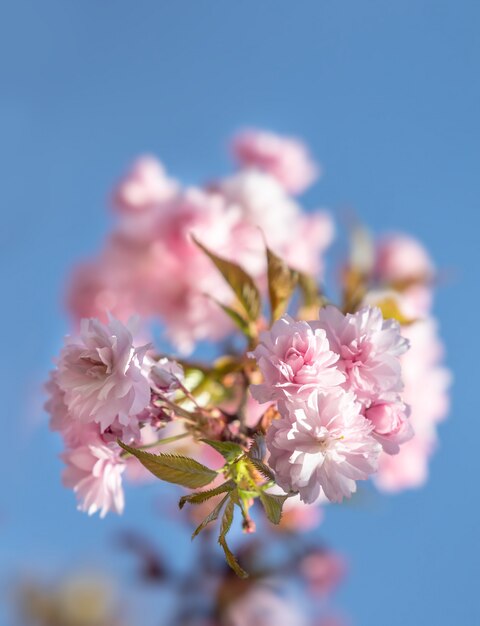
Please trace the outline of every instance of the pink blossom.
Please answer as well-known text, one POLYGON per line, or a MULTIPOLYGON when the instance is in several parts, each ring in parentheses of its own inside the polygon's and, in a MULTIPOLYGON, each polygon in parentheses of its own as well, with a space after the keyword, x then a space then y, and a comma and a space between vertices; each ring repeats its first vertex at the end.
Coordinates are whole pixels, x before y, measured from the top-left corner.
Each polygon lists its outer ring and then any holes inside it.
POLYGON ((192 234, 204 245, 221 256, 232 258, 235 248, 232 238, 233 225, 237 222, 239 214, 237 210, 228 211, 224 200, 219 194, 210 194, 198 189, 190 189, 179 195, 166 209, 159 223, 158 239, 154 245, 156 258, 153 267, 157 275, 152 274, 149 290, 152 294, 151 312, 161 315, 166 325, 170 339, 184 352, 190 352, 197 341, 204 339, 219 339, 232 330, 231 321, 221 308, 205 294, 212 295, 218 300, 227 303, 233 299, 231 290, 211 261, 192 240, 192 234))
POLYGON ((359 399, 367 406, 381 393, 389 391, 400 391, 402 387, 400 357, 408 348, 408 341, 401 336, 398 321, 384 319, 380 310, 375 307, 365 307, 353 314, 345 315, 332 305, 321 310, 318 327, 325 329, 331 349, 339 355, 338 367, 344 372, 347 380, 345 387, 354 391, 359 399))
POLYGON ((298 604, 277 593, 270 586, 258 584, 251 586, 247 593, 237 595, 234 600, 227 608, 224 623, 230 626, 308 626, 306 616, 302 613, 298 604))
POLYGON ((172 197, 178 188, 176 182, 168 178, 162 164, 154 156, 146 155, 136 160, 127 174, 118 184, 113 194, 114 207, 118 210, 127 213, 148 211, 172 197))
POLYGON ((413 321, 424 318, 428 316, 432 306, 433 296, 432 290, 423 284, 415 283, 399 292, 392 289, 375 289, 368 292, 363 300, 363 304, 369 306, 377 306, 383 302, 392 302, 406 319, 413 321))
POLYGON ((322 523, 324 516, 324 510, 321 506, 329 501, 322 496, 314 504, 307 504, 301 501, 299 496, 294 496, 287 499, 284 504, 282 510, 282 516, 278 530, 297 532, 306 532, 315 529, 322 523))
POLYGON ((361 405, 356 401, 353 394, 336 388, 327 393, 322 391, 312 393, 306 402, 282 403, 279 407, 283 418, 273 421, 267 433, 267 446, 270 453, 269 463, 276 474, 278 484, 286 491, 298 491, 302 500, 307 503, 313 503, 319 496, 322 491, 330 501, 340 502, 345 497, 349 497, 356 489, 355 481, 367 479, 377 468, 377 462, 381 447, 371 435, 372 425, 361 413, 361 405))
POLYGON ((282 247, 277 250, 280 256, 285 259, 292 268, 308 274, 315 275, 320 281, 324 273, 324 254, 333 241, 335 230, 333 221, 330 215, 324 211, 318 211, 311 214, 299 216, 292 227, 291 235, 282 247))
POLYGON ((389 283, 398 283, 415 280, 428 280, 433 276, 434 270, 434 266, 432 261, 424 247, 414 238, 406 235, 398 234, 385 237, 379 241, 377 248, 375 271, 376 275, 382 282, 389 283))
POLYGON ((135 415, 139 414, 148 404, 150 399, 150 387, 141 370, 142 363, 147 347, 134 348, 131 332, 122 324, 113 318, 106 325, 94 319, 82 320, 80 336, 76 338, 68 338, 59 358, 56 380, 59 387, 64 393, 65 402, 72 417, 85 423, 94 422, 99 424, 102 432, 112 426, 128 427, 135 415))
POLYGON ((76 447, 87 437, 95 434, 100 435, 98 425, 92 423, 85 424, 72 417, 65 402, 65 394, 58 384, 57 379, 58 374, 57 370, 53 370, 48 381, 45 386, 48 397, 44 408, 50 415, 49 426, 51 430, 59 433, 67 447, 76 447))
POLYGON ((135 308, 125 276, 120 280, 119 264, 117 265, 104 254, 101 259, 80 264, 75 267, 69 280, 66 297, 68 309, 77 324, 83 318, 96 317, 103 322, 107 322, 109 312, 115 315, 117 319, 127 321, 133 313, 135 308), (126 288, 122 289, 122 284, 126 288))
POLYGON ((410 407, 409 421, 415 433, 413 439, 403 444, 399 453, 394 456, 382 454, 379 463, 379 469, 375 479, 377 486, 384 491, 398 491, 409 488, 417 488, 424 484, 428 476, 428 463, 437 446, 437 425, 448 415, 449 405, 449 397, 448 393, 451 382, 451 373, 442 365, 444 349, 439 339, 436 321, 430 318, 405 327, 403 331, 411 346, 410 350, 401 357, 402 372, 405 385, 402 398, 410 407))
POLYGON ((280 256, 288 261, 292 267, 305 272, 316 273, 321 277, 323 270, 323 254, 332 241, 334 232, 331 217, 324 211, 318 211, 312 214, 305 215, 298 203, 288 196, 275 179, 264 173, 253 170, 244 170, 217 183, 218 192, 222 193, 230 209, 238 211, 240 218, 235 225, 232 234, 235 245, 235 259, 253 276, 262 280, 266 273, 265 250, 265 242, 280 256))
POLYGON ((294 138, 280 136, 270 132, 251 129, 241 132, 234 137, 232 144, 233 152, 238 161, 244 166, 257 168, 270 174, 277 179, 288 192, 295 194, 304 192, 317 178, 319 174, 319 168, 313 161, 305 145, 300 141, 294 138))
MULTIPOLYGON (((99 256, 77 268, 70 282, 67 296, 69 308, 77 321, 84 317, 97 317, 105 323, 108 319, 107 311, 125 323, 132 314, 137 314, 147 321, 160 317, 172 342, 183 353, 190 353, 198 341, 222 339, 232 331, 232 321, 209 295, 227 305, 233 301, 232 292, 212 263, 192 240, 191 234, 219 255, 237 262, 253 276, 262 288, 266 288, 265 237, 270 247, 301 271, 323 272, 322 256, 332 237, 332 224, 327 214, 321 212, 304 217, 299 205, 290 198, 276 180, 266 173, 248 170, 226 179, 205 190, 198 188, 178 189, 167 197, 153 195, 148 209, 141 203, 127 210, 124 195, 121 215, 115 231, 108 239, 99 256)), ((132 174, 135 185, 140 184, 136 177, 132 174)))
POLYGON ((319 328, 315 329, 307 322, 293 320, 289 315, 285 315, 274 323, 270 330, 261 333, 259 344, 251 355, 256 359, 264 380, 262 384, 251 386, 251 393, 256 400, 261 403, 292 396, 305 397, 315 388, 329 388, 345 382, 345 377, 337 368, 338 355, 331 351, 325 330, 319 328))
POLYGON ((153 363, 150 369, 149 374, 150 379, 158 390, 168 397, 172 397, 180 387, 184 380, 185 376, 183 368, 175 361, 164 357, 153 363))
POLYGON ((386 394, 382 397, 378 397, 375 401, 365 412, 366 418, 372 423, 373 427, 372 436, 381 443, 384 451, 389 454, 397 454, 400 450, 400 444, 403 444, 414 436, 414 431, 408 418, 409 414, 409 409, 400 399, 396 394, 386 394))
POLYGON ((436 447, 435 442, 425 438, 421 435, 415 434, 414 438, 402 445, 399 454, 393 456, 383 453, 380 458, 378 471, 375 477, 375 484, 381 490, 387 492, 398 492, 403 490, 422 487, 426 483, 428 476, 428 468, 429 460, 436 447))
POLYGON ((122 485, 122 474, 125 469, 125 464, 120 455, 121 450, 118 446, 105 444, 97 435, 90 435, 78 446, 67 450, 62 457, 67 466, 63 474, 63 482, 66 487, 73 489, 77 497, 79 510, 84 511, 91 515, 99 511, 101 519, 111 510, 119 514, 123 513, 124 505, 124 495, 122 485))
MULTIPOLYGON (((300 206, 290 197, 276 180, 267 174, 253 170, 246 170, 217 182, 218 191, 222 194, 231 210, 235 209, 240 218, 235 226, 236 236, 240 238, 240 249, 247 251, 250 246, 255 257, 264 256, 263 234, 270 246, 276 249, 289 241, 292 235, 292 228, 301 214, 300 206)), ((252 263, 247 261, 247 269, 254 274, 258 274, 258 269, 252 263)))
POLYGON ((316 595, 327 596, 331 594, 345 576, 347 566, 345 560, 336 553, 326 550, 317 549, 309 553, 300 560, 300 573, 306 580, 310 593, 316 595))

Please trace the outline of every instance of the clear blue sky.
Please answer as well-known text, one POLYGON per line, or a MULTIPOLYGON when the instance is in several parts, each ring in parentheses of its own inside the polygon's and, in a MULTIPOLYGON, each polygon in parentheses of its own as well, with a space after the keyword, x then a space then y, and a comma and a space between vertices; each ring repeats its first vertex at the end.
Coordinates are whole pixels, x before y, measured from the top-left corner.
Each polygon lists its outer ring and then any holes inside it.
POLYGON ((441 447, 431 466, 431 479, 425 490, 377 500, 362 508, 333 508, 322 530, 327 541, 351 557, 351 576, 339 599, 359 626, 479 625, 479 497, 478 493, 480 421, 478 413, 479 368, 478 361, 480 150, 480 3, 476 0, 336 0, 242 0, 165 0, 4 0, 0 4, 0 199, 2 210, 0 278, 2 287, 2 456, 0 517, 2 588, 9 572, 28 570, 65 571, 71 562, 87 563, 116 558, 108 536, 125 525, 166 533, 151 514, 156 488, 128 493, 125 518, 89 519, 75 511, 73 497, 59 485, 58 441, 43 427, 38 388, 67 328, 59 293, 69 265, 97 248, 108 225, 104 199, 112 182, 137 152, 156 151, 175 174, 193 181, 227 169, 225 138, 240 125, 250 124, 305 136, 326 169, 324 179, 307 199, 337 210, 350 206, 378 231, 395 228, 410 231, 426 242, 438 265, 447 270, 451 280, 440 292, 436 306, 455 379, 451 418, 441 429, 441 447))

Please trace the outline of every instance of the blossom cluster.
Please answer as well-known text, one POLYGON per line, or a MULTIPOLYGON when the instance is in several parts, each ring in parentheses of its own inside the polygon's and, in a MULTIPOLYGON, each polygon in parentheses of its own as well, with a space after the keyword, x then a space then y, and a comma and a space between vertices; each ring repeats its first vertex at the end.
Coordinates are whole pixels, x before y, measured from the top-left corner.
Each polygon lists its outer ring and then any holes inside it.
POLYGON ((67 450, 62 455, 66 465, 64 484, 74 490, 79 501, 79 508, 91 514, 99 511, 102 518, 110 509, 120 514, 125 506, 121 475, 128 466, 116 441, 119 439, 128 443, 143 445, 150 434, 149 429, 159 419, 158 412, 151 405, 152 389, 167 399, 182 381, 183 369, 174 362, 164 359, 155 362, 146 356, 150 345, 135 347, 130 329, 112 317, 106 325, 95 319, 83 319, 78 337, 68 337, 47 385, 49 397, 46 407, 51 416, 50 425, 52 429, 61 433, 67 450))
POLYGON ((174 346, 184 354, 189 354, 200 340, 219 341, 232 332, 232 324, 215 302, 204 294, 214 295, 215 300, 228 304, 232 301, 231 293, 219 274, 213 270, 209 261, 192 241, 192 234, 207 247, 223 257, 237 262, 261 284, 266 285, 265 243, 297 269, 321 278, 323 274, 323 254, 332 241, 334 229, 330 215, 323 210, 305 214, 290 191, 301 192, 314 181, 318 171, 300 142, 265 133, 246 132, 238 135, 233 141, 233 152, 239 164, 239 170, 222 179, 213 180, 202 186, 184 186, 169 177, 161 163, 151 156, 140 157, 111 194, 118 222, 99 255, 76 268, 69 283, 68 307, 76 320, 93 317, 106 321, 108 313, 125 322, 134 314, 146 320, 160 317, 174 346))
POLYGON ((269 462, 276 474, 278 484, 286 490, 298 492, 305 503, 314 503, 323 492, 330 501, 340 501, 356 490, 356 480, 366 479, 376 471, 381 448, 388 453, 398 453, 401 444, 413 437, 413 431, 408 420, 408 411, 400 396, 403 387, 399 357, 408 349, 408 342, 400 335, 400 325, 394 320, 384 320, 380 309, 366 306, 353 314, 345 315, 332 305, 322 308, 318 321, 296 321, 286 315, 260 336, 260 343, 252 354, 258 363, 265 382, 252 387, 252 395, 260 402, 276 400, 281 418, 273 421, 267 434, 267 443, 270 454, 269 462))
POLYGON ((244 574, 225 542, 236 509, 240 511, 246 533, 256 529, 249 510, 257 500, 269 521, 298 530, 318 521, 318 507, 327 501, 340 502, 356 491, 358 481, 372 478, 380 490, 390 491, 419 486, 427 479, 428 460, 437 443, 436 426, 448 413, 449 372, 442 366, 443 350, 431 312, 435 267, 423 247, 414 239, 396 233, 373 242, 364 229, 353 228, 350 256, 339 272, 341 301, 334 306, 324 294, 324 254, 333 237, 333 222, 326 211, 303 212, 296 196, 312 184, 320 171, 301 142, 262 131, 246 131, 235 136, 231 146, 238 165, 237 172, 199 187, 184 187, 153 157, 140 157, 111 194, 117 222, 98 256, 76 268, 69 285, 68 306, 75 321, 75 331, 67 338, 47 385, 51 428, 63 436, 64 483, 75 491, 81 509, 91 514, 124 511, 123 477, 136 481, 154 477, 194 490, 179 502, 205 514, 194 536, 223 513, 219 542, 236 574, 244 574), (159 354, 146 339, 151 321, 160 322, 176 356, 159 354), (206 339, 212 343, 219 357, 206 363, 188 357, 206 339))

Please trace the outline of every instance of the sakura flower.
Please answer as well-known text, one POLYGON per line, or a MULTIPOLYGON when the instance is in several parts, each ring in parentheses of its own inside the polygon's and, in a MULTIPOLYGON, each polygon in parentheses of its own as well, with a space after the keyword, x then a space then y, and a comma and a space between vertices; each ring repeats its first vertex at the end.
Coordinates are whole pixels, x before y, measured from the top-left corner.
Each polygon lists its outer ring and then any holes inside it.
POLYGON ((117 186, 113 195, 113 200, 115 208, 124 213, 135 212, 141 212, 149 210, 168 199, 176 192, 177 188, 176 182, 168 178, 162 164, 154 156, 146 155, 137 159, 130 170, 117 186))
POLYGON ((315 388, 327 388, 339 385, 345 381, 345 376, 337 368, 338 355, 331 351, 325 330, 318 328, 314 329, 308 322, 293 320, 290 316, 286 315, 272 325, 271 330, 261 333, 259 344, 251 355, 256 359, 265 382, 251 387, 251 393, 256 400, 261 403, 295 395, 305 397, 315 388))
POLYGON ((50 377, 44 388, 48 396, 44 409, 50 414, 49 426, 51 430, 60 433, 65 443, 68 447, 73 447, 77 446, 87 433, 98 431, 98 426, 91 424, 87 425, 80 422, 72 417, 65 402, 65 394, 58 384, 57 379, 58 372, 55 370, 50 373, 50 377))
POLYGON ((372 425, 361 413, 361 406, 355 399, 353 393, 337 389, 328 392, 320 391, 311 394, 306 402, 283 403, 279 406, 282 417, 273 421, 267 433, 267 446, 270 453, 269 463, 276 475, 278 484, 286 491, 298 491, 303 502, 312 503, 323 493, 330 501, 339 502, 345 497, 349 497, 356 489, 356 480, 364 480, 376 470, 381 446, 372 436, 372 425))
POLYGON ((345 315, 332 305, 321 310, 318 327, 325 330, 331 349, 339 355, 338 367, 343 371, 346 377, 345 387, 354 391, 359 399, 368 407, 381 392, 401 391, 402 387, 400 357, 408 348, 408 341, 401 336, 398 321, 384 319, 380 310, 375 307, 365 307, 353 314, 345 315))
POLYGON ((428 478, 429 470, 429 461, 436 448, 436 442, 433 440, 416 433, 412 439, 401 446, 399 454, 394 455, 382 454, 380 458, 378 472, 375 476, 375 484, 379 490, 385 492, 396 493, 408 489, 420 488, 425 484, 428 478))
MULTIPOLYGON (((245 170, 223 180, 218 183, 218 190, 223 196, 230 207, 235 207, 240 213, 241 218, 235 228, 241 244, 241 249, 251 246, 255 255, 260 256, 264 251, 264 247, 259 229, 266 239, 269 245, 277 250, 291 238, 292 230, 301 214, 300 206, 290 197, 276 180, 267 174, 254 170, 245 170)), ((258 273, 250 260, 247 269, 254 274, 258 273)))
POLYGON ((68 338, 59 358, 56 378, 58 386, 64 393, 65 403, 72 417, 84 423, 95 422, 99 424, 102 432, 113 425, 128 427, 132 419, 148 405, 150 398, 150 387, 141 370, 142 363, 147 347, 134 348, 132 335, 124 325, 112 318, 106 325, 94 319, 82 320, 79 338, 68 338))
POLYGON ((399 234, 395 234, 383 238, 379 242, 377 247, 375 269, 375 274, 382 282, 389 283, 400 283, 414 281, 428 280, 433 276, 434 270, 434 266, 432 261, 424 247, 415 238, 405 235, 399 234))
POLYGON ((289 192, 294 194, 303 193, 315 180, 319 174, 319 168, 312 160, 305 145, 300 141, 294 138, 280 136, 270 132, 251 129, 243 131, 234 137, 232 145, 234 155, 243 166, 254 167, 271 174, 289 192))
POLYGON ((226 614, 222 622, 231 626, 307 626, 307 618, 301 611, 299 605, 292 599, 279 594, 272 586, 264 584, 257 584, 250 587, 246 593, 236 595, 234 602, 227 606, 226 614))
POLYGON ((344 577, 347 569, 347 564, 344 558, 337 554, 331 551, 323 549, 315 549, 304 556, 300 562, 300 572, 302 576, 306 581, 309 590, 313 595, 326 597, 332 593, 344 577))
POLYGON ((318 276, 321 280, 324 273, 324 254, 333 241, 335 232, 333 220, 327 211, 317 211, 311 214, 299 216, 292 228, 290 238, 277 250, 292 268, 305 273, 318 276))
POLYGON ((122 474, 125 469, 125 464, 120 455, 121 450, 118 446, 105 444, 97 435, 90 436, 80 445, 65 452, 62 457, 67 466, 63 474, 63 482, 66 487, 72 488, 77 497, 79 510, 86 512, 91 515, 99 511, 101 519, 111 510, 119 514, 123 513, 124 505, 124 495, 122 485, 122 474))
POLYGON ((438 336, 437 322, 433 319, 429 318, 405 327, 403 332, 411 344, 411 349, 401 357, 402 370, 405 388, 401 396, 411 409, 409 421, 415 433, 414 438, 401 446, 399 453, 394 456, 382 454, 379 463, 379 469, 375 479, 376 485, 383 491, 395 492, 410 488, 417 488, 423 485, 428 477, 428 467, 429 461, 437 446, 437 424, 447 416, 449 408, 449 398, 448 391, 451 384, 451 372, 442 364, 444 350, 438 336))
POLYGON ((397 454, 400 450, 400 445, 411 439, 414 435, 414 431, 408 418, 409 412, 409 408, 394 394, 385 394, 384 398, 380 397, 365 411, 366 418, 372 423, 373 427, 372 436, 380 442, 384 450, 388 454, 397 454))
POLYGON ((164 357, 155 362, 150 371, 150 377, 156 388, 168 397, 174 395, 176 390, 178 390, 183 382, 185 376, 183 368, 177 362, 164 357))

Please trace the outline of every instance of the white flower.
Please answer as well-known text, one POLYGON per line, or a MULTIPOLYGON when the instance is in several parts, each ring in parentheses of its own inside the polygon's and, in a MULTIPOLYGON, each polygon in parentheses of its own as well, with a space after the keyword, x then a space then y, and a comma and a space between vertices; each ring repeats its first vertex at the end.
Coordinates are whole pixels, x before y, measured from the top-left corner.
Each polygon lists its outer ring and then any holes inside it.
POLYGON ((117 320, 111 318, 108 324, 103 324, 95 319, 82 320, 79 339, 69 339, 60 355, 56 381, 59 387, 64 393, 64 401, 72 417, 85 423, 94 422, 98 423, 102 432, 112 425, 128 426, 132 417, 138 414, 148 405, 150 398, 150 385, 141 370, 142 363, 147 347, 134 348, 132 336, 128 329, 117 320))
POLYGON ((345 497, 349 497, 356 489, 356 480, 363 480, 376 471, 381 445, 371 436, 372 426, 361 414, 361 405, 356 402, 353 394, 339 389, 334 389, 327 393, 321 391, 313 392, 306 402, 280 403, 279 408, 282 418, 273 421, 267 433, 267 444, 270 454, 269 463, 276 475, 278 484, 286 491, 298 491, 302 500, 307 503, 312 503, 319 497, 322 491, 329 500, 339 502, 345 497))
POLYGON ((111 510, 119 514, 123 513, 124 505, 124 494, 122 486, 122 474, 126 467, 124 460, 120 456, 121 449, 117 446, 105 444, 98 435, 91 433, 79 447, 68 450, 62 456, 67 466, 63 474, 63 482, 65 486, 73 489, 79 502, 78 509, 91 515, 99 511, 101 519, 111 510))

